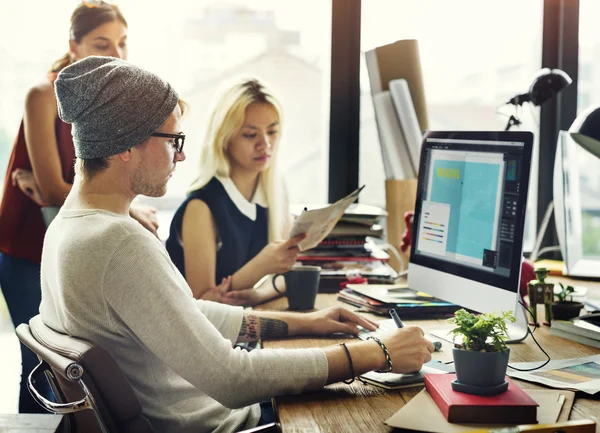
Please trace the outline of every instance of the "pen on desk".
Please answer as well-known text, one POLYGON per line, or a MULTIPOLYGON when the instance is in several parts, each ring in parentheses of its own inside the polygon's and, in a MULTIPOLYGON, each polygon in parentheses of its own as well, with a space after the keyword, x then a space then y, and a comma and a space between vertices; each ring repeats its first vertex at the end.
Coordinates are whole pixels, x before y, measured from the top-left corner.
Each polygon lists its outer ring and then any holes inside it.
POLYGON ((390 309, 389 312, 390 316, 391 316, 395 323, 398 328, 402 328, 404 327, 403 323, 397 313, 394 309, 390 309))

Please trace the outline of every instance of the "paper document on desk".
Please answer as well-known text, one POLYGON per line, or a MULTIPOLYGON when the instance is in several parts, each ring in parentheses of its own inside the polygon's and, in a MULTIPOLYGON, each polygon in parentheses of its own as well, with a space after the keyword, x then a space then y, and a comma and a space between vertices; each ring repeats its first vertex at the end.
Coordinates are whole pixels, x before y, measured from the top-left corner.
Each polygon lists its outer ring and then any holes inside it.
POLYGON ((302 212, 295 221, 289 236, 291 238, 306 232, 307 236, 299 245, 300 251, 308 250, 316 247, 332 230, 343 215, 346 210, 357 198, 364 185, 347 196, 326 207, 302 212))
MULTIPOLYGON (((557 360, 551 360, 544 368, 530 372, 526 372, 511 370, 507 372, 509 376, 531 382, 539 383, 550 387, 571 390, 582 391, 588 394, 597 394, 600 390, 600 354, 586 357, 557 360)), ((540 362, 519 362, 510 364, 516 368, 525 369, 538 366, 540 362)))
POLYGON ((416 291, 409 289, 406 284, 396 284, 392 285, 388 284, 383 284, 379 285, 375 284, 348 284, 346 287, 351 290, 362 295, 387 304, 410 303, 417 301, 422 301, 435 302, 439 300, 425 293, 416 291))

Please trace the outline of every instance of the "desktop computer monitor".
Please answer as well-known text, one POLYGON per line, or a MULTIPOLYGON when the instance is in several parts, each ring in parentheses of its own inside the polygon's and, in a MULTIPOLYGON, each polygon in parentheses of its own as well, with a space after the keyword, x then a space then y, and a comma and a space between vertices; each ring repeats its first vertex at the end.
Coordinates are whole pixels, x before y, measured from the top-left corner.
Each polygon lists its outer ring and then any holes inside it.
POLYGON ((425 292, 447 301, 480 313, 489 312, 513 311, 518 323, 509 329, 511 341, 519 341, 527 336, 527 319, 520 304, 519 287, 522 257, 523 234, 529 181, 533 137, 532 133, 519 131, 455 132, 428 132, 423 136, 412 237, 413 241, 408 270, 408 284, 411 289, 425 292))

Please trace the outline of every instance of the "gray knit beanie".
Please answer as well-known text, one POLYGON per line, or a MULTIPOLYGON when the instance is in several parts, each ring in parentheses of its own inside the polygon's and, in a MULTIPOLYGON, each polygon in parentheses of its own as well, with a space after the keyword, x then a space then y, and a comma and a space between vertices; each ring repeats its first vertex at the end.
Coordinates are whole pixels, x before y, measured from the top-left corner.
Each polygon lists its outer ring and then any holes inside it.
POLYGON ((72 134, 77 158, 90 159, 111 156, 122 152, 145 140, 168 119, 175 108, 179 99, 177 94, 171 85, 154 74, 125 61, 116 58, 100 56, 90 56, 74 63, 63 69, 59 74, 54 84, 58 105, 58 114, 63 121, 72 124, 72 134))

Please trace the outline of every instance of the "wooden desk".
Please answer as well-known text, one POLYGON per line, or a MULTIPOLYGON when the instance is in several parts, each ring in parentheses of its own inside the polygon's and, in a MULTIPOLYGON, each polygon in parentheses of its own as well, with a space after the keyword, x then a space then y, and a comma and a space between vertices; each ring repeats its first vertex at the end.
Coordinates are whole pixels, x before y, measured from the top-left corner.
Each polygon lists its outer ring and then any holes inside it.
MULTIPOLYGON (((393 430, 383 423, 419 392, 423 387, 416 387, 399 390, 388 391, 356 382, 350 385, 340 383, 329 385, 323 390, 297 396, 277 397, 275 402, 280 422, 284 433, 300 433, 317 432, 321 433, 346 432, 389 432, 393 430)), ((600 350, 568 340, 552 336, 548 327, 540 327, 535 333, 536 338, 552 359, 562 359, 600 354, 600 350)), ((578 392, 571 414, 571 419, 593 419, 597 422, 596 432, 600 433, 600 400, 578 392)), ((293 348, 320 347, 337 344, 346 340, 342 338, 305 338, 273 340, 264 343, 264 347, 293 348)), ((545 361, 545 356, 535 344, 530 336, 523 343, 511 345, 511 362, 532 361, 545 361)), ((354 308, 336 300, 336 294, 319 294, 315 308, 319 309, 334 305, 341 305, 350 309, 354 308)), ((591 295, 600 299, 600 283, 592 283, 561 278, 560 281, 589 287, 591 295)), ((279 298, 256 308, 267 310, 287 310, 287 300, 279 298)), ((433 320, 408 322, 422 327, 425 331, 443 327, 445 321, 433 320)), ((434 353, 434 359, 445 361, 452 359, 451 350, 452 344, 443 342, 442 351, 434 353)), ((515 380, 524 388, 545 388, 533 383, 515 380)), ((380 320, 385 318, 378 316, 370 316, 380 320)))

